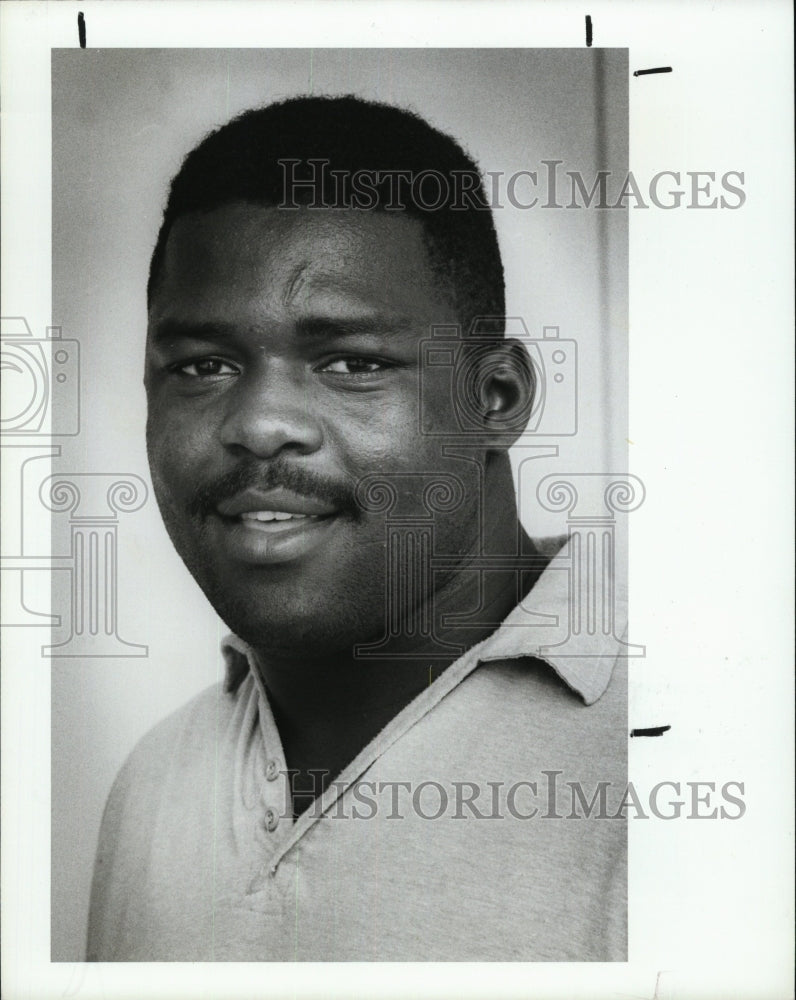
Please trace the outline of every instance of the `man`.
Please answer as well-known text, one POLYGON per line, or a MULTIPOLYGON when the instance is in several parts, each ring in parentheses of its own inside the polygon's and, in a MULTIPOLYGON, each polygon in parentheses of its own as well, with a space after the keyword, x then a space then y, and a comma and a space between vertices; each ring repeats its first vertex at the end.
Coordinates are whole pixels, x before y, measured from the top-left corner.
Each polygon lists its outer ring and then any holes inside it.
POLYGON ((536 380, 523 345, 504 337, 503 273, 494 225, 476 166, 454 141, 409 112, 352 98, 301 98, 247 113, 207 137, 187 158, 172 184, 150 270, 146 369, 148 454, 159 508, 178 553, 234 635, 223 643, 227 678, 155 728, 136 748, 118 776, 104 815, 95 871, 89 933, 90 960, 613 960, 625 958, 625 831, 621 814, 584 815, 556 803, 560 781, 619 789, 625 779, 625 694, 617 644, 596 638, 589 662, 542 652, 554 623, 568 621, 567 550, 534 544, 519 525, 508 453, 531 413, 536 380))

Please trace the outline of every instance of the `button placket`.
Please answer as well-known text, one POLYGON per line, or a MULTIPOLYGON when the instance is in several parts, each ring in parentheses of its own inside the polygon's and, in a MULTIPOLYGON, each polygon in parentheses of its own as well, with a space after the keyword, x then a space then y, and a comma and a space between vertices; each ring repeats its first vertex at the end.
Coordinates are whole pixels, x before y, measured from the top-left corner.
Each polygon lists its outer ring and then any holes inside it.
POLYGON ((257 838, 262 850, 260 867, 258 873, 252 880, 248 889, 249 896, 254 896, 262 893, 271 894, 275 891, 275 876, 279 865, 273 861, 278 854, 281 838, 278 834, 286 832, 283 821, 290 803, 286 797, 286 776, 277 757, 269 757, 261 767, 260 788, 261 811, 257 823, 259 830, 257 838))
POLYGON ((285 825, 279 821, 292 816, 292 802, 289 777, 287 773, 279 733, 270 706, 263 682, 255 663, 250 661, 251 672, 258 690, 258 704, 259 724, 264 761, 261 765, 261 785, 260 796, 264 811, 261 817, 261 830, 266 831, 271 839, 278 826, 284 829, 285 825), (269 811, 273 810, 276 815, 276 823, 269 811))

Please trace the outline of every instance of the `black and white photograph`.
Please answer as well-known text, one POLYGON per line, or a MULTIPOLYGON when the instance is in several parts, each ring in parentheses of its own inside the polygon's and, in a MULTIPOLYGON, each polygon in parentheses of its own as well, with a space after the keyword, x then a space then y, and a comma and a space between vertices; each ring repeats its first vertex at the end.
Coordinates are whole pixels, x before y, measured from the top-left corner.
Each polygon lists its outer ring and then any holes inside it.
POLYGON ((63 632, 54 643, 53 958, 81 959, 74 930, 86 921, 86 870, 75 867, 99 828, 84 952, 90 961, 622 961, 626 956, 627 658, 644 652, 627 643, 624 523, 643 491, 625 472, 627 428, 627 53, 621 50, 83 51, 53 51, 54 308, 67 330, 82 329, 83 421, 76 475, 53 476, 43 488, 77 540, 63 632), (130 748, 111 790, 74 764, 119 753, 119 742, 87 727, 83 698, 91 688, 104 723, 121 708, 119 691, 97 690, 92 674, 116 653, 123 672, 147 678, 147 709, 166 717, 130 748), (96 439, 128 462, 129 475, 96 480, 106 510, 91 511, 93 474, 80 466, 96 439), (169 715, 158 678, 175 667, 203 683, 203 666, 220 677, 169 715), (104 417, 137 394, 147 413, 136 428, 126 404, 116 437, 104 417), (133 556, 124 531, 145 505, 152 521, 133 556), (118 517, 118 527, 80 520, 83 513, 118 517), (137 625, 128 575, 138 563, 137 625), (101 827, 92 797, 107 796, 101 827))
MULTIPOLYGON (((771 32, 793 18, 783 6, 695 5, 693 29, 721 24, 728 60, 756 23, 759 90, 745 106, 694 104, 696 41, 652 45, 636 6, 632 29, 610 8, 478 3, 456 28, 464 3, 430 4, 441 22, 416 25, 420 4, 370 5, 315 5, 120 3, 38 11, 28 89, 20 78, 21 48, 3 78, 14 114, 4 119, 3 470, 4 955, 17 953, 9 995, 195 996, 224 987, 230 995, 410 996, 422 981, 429 996, 705 996, 732 981, 738 997, 784 997, 793 897, 785 894, 790 775, 787 552, 771 548, 793 500, 785 460, 792 243, 761 190, 792 174, 792 148, 770 158, 792 96, 749 119, 793 55, 771 32), (740 360, 741 328, 768 308, 767 348, 740 360), (737 414, 742 378, 757 387, 769 372, 772 392, 737 414), (755 545, 739 544, 739 511, 756 495, 755 545), (764 297, 745 249, 768 241, 764 297), (45 172, 49 183, 22 240, 18 222, 45 172), (31 168, 15 161, 27 113, 31 168), (775 584, 770 602, 749 586, 765 572, 775 584), (536 43, 529 14, 547 19, 536 43)), ((673 4, 651 4, 649 25, 664 24, 673 4)), ((26 5, 12 3, 14 34, 19 39, 26 5)))

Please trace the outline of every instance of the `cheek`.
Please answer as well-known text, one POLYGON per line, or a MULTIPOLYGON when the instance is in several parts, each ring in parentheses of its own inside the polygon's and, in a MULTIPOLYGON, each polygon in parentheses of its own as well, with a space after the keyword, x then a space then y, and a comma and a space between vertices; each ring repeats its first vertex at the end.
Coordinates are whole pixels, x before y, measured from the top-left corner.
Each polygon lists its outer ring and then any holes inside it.
POLYGON ((195 483, 209 453, 210 437, 199 421, 183 419, 179 414, 163 411, 155 407, 150 407, 146 429, 147 451, 153 480, 177 488, 182 482, 195 483))
POLYGON ((417 408, 412 399, 405 396, 391 397, 385 394, 368 401, 368 405, 358 404, 335 409, 329 408, 324 415, 324 444, 329 455, 337 457, 351 473, 364 475, 376 471, 397 471, 406 467, 425 445, 419 432, 417 408))
POLYGON ((410 473, 428 472, 440 467, 440 453, 436 442, 419 434, 414 425, 400 425, 394 421, 385 426, 373 424, 367 436, 361 439, 358 446, 353 447, 350 440, 345 443, 346 466, 356 479, 379 474, 388 479, 392 476, 400 476, 410 473))
POLYGON ((459 430, 457 416, 457 403, 461 405, 461 397, 464 390, 452 367, 442 366, 432 366, 426 368, 423 373, 422 383, 419 389, 419 423, 427 431, 435 434, 446 433, 456 434, 459 430))

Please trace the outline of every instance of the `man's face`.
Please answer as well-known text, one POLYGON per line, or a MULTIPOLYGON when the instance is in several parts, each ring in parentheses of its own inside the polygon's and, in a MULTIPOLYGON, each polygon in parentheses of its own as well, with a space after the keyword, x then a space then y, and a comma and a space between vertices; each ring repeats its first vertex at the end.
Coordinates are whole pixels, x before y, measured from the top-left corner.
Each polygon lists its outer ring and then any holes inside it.
MULTIPOLYGON (((382 637, 385 618, 385 513, 363 511, 354 498, 357 485, 368 474, 398 475, 407 492, 418 492, 418 478, 399 474, 446 472, 457 475, 467 491, 464 505, 435 523, 437 551, 463 554, 476 548, 478 483, 468 463, 442 457, 439 439, 419 432, 419 343, 435 324, 456 324, 454 309, 432 274, 420 223, 404 217, 348 210, 286 211, 240 203, 180 218, 169 234, 162 273, 150 306, 145 383, 148 397, 147 445, 155 491, 172 542, 222 618, 242 638, 277 655, 315 657, 382 637)), ((438 390, 425 396, 424 411, 436 428, 455 428, 448 373, 439 372, 438 390)), ((423 510, 418 497, 410 497, 416 512, 423 510)))

